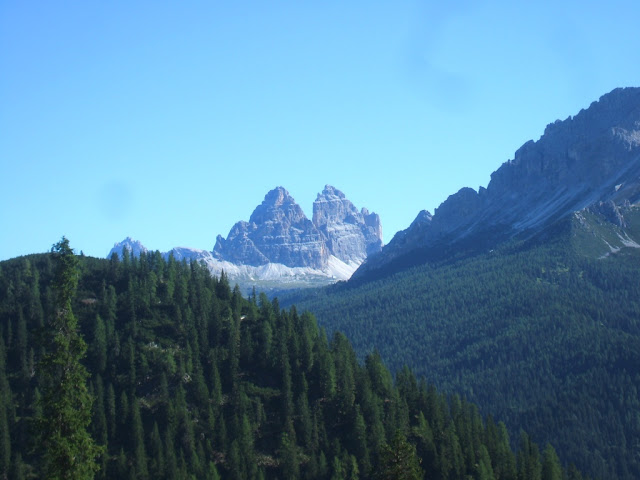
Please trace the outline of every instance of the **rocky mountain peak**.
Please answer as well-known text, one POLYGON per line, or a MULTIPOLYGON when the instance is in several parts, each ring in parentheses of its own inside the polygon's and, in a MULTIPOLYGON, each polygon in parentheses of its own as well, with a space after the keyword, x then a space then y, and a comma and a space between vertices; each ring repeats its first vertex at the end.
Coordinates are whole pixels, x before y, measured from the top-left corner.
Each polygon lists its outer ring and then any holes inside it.
POLYGON ((259 224, 270 222, 296 224, 307 219, 301 208, 295 201, 288 191, 282 187, 277 187, 267 193, 262 204, 255 209, 250 218, 249 223, 259 224))
POLYGON ((113 247, 106 258, 110 258, 115 252, 121 259, 126 248, 132 256, 139 257, 141 253, 145 253, 149 250, 139 241, 135 240, 128 236, 123 241, 115 243, 113 247))
POLYGON ((244 265, 264 265, 268 263, 280 263, 289 267, 327 268, 331 255, 349 265, 359 265, 369 253, 380 251, 382 244, 382 231, 379 216, 364 209, 360 212, 341 191, 330 185, 326 185, 313 204, 313 220, 309 220, 290 194, 282 186, 269 191, 263 201, 253 212, 248 222, 238 222, 231 230, 226 240, 219 235, 212 254, 217 258, 244 265))
POLYGON ((346 197, 341 191, 327 184, 323 191, 317 197, 313 205, 313 223, 323 234, 327 242, 329 249, 336 257, 345 262, 361 263, 369 254, 380 252, 382 246, 382 230, 379 215, 370 212, 364 207, 360 212, 346 197))
POLYGON ((355 217, 359 213, 355 207, 345 196, 341 191, 327 184, 323 191, 318 194, 313 206, 313 224, 319 227, 329 224, 348 222, 352 223, 356 221, 355 217))

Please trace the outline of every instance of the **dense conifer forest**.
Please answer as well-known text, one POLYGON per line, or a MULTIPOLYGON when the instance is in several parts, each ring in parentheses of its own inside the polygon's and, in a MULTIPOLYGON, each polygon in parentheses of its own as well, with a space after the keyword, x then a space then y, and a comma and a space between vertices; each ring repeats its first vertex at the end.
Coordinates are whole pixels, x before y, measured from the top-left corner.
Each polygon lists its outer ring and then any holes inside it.
MULTIPOLYGON (((324 479, 391 478, 552 480, 584 478, 572 465, 564 470, 552 445, 540 447, 523 431, 511 439, 505 425, 489 416, 483 419, 474 405, 455 395, 446 397, 406 368, 400 368, 394 379, 375 350, 359 361, 348 339, 339 332, 327 337, 311 313, 299 313, 294 306, 285 310, 262 294, 243 299, 238 288, 232 288, 224 275, 216 279, 201 265, 163 259, 158 252, 105 260, 79 256, 79 282, 71 305, 88 350, 82 361, 89 373, 86 384, 92 399, 89 432, 102 453, 95 457, 99 468, 94 478, 131 479, 324 479)), ((43 391, 48 381, 42 359, 47 357, 56 313, 55 258, 50 254, 22 257, 0 263, 0 478, 42 478, 46 454, 38 427, 43 422, 43 391)), ((389 358, 394 362, 416 344, 392 344, 401 350, 389 358)), ((562 273, 552 272, 541 278, 544 285, 562 273)))
POLYGON ((584 231, 567 221, 557 225, 543 237, 505 245, 489 252, 456 257, 423 253, 423 264, 405 265, 358 280, 318 290, 297 293, 280 299, 284 305, 292 301, 312 310, 326 331, 343 330, 361 356, 375 348, 393 372, 407 364, 417 376, 435 384, 439 391, 459 394, 478 405, 484 415, 490 413, 506 422, 513 437, 521 427, 541 442, 550 442, 558 448, 562 461, 573 462, 584 472, 599 478, 640 479, 640 287, 640 257, 637 249, 629 248, 607 256, 593 256, 600 238, 610 233, 602 223, 584 231))

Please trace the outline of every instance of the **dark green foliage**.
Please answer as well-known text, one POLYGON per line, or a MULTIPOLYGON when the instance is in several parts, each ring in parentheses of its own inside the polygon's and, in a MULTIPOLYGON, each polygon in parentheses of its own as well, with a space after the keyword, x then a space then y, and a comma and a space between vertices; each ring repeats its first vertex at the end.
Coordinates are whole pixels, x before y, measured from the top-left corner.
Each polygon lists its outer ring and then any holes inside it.
MULTIPOLYGON (((91 346, 85 361, 94 398, 90 431, 107 447, 96 477, 120 479, 228 478, 249 479, 368 479, 383 471, 392 476, 400 468, 410 478, 513 478, 496 472, 516 472, 516 460, 504 428, 482 420, 473 406, 458 398, 448 399, 404 368, 394 381, 377 351, 360 363, 345 335, 335 334, 329 342, 311 314, 283 309, 265 296, 243 299, 225 278, 212 278, 204 266, 163 260, 156 252, 136 258, 101 260, 83 257, 77 292, 72 307, 91 346)), ((0 405, 0 459, 4 475, 20 470, 29 473, 44 459, 33 450, 30 435, 15 435, 38 412, 34 400, 19 406, 16 398, 36 399, 36 388, 48 385, 40 375, 24 379, 19 354, 13 364, 0 364, 0 394, 8 400, 0 405)), ((34 287, 19 287, 26 268, 22 258, 0 264, 0 354, 5 345, 22 345, 18 335, 19 305, 27 304, 34 287), (17 302, 16 289, 25 297, 17 302)), ((39 271, 41 304, 46 318, 55 310, 46 293, 52 279, 49 255, 28 257, 31 271, 39 271)), ((27 346, 38 336, 38 316, 25 315, 27 346)), ((530 450, 517 456, 525 462, 530 450)))
POLYGON ((380 455, 380 466, 375 479, 384 480, 420 480, 422 477, 422 472, 416 452, 415 446, 409 443, 399 430, 397 431, 390 443, 383 445, 380 455))
POLYGON ((541 476, 542 480, 562 480, 563 477, 561 465, 555 450, 550 444, 547 444, 543 452, 542 461, 542 471, 541 476))
MULTIPOLYGON (((574 463, 597 478, 640 479, 640 460, 635 439, 640 438, 640 398, 638 392, 640 373, 640 258, 638 249, 628 248, 604 259, 586 257, 575 248, 575 230, 564 225, 549 233, 544 241, 510 245, 476 256, 423 264, 386 276, 357 280, 320 290, 299 293, 281 302, 288 305, 293 302, 316 313, 320 325, 330 332, 337 330, 345 333, 362 359, 375 348, 393 372, 407 364, 418 377, 424 377, 441 391, 460 394, 480 406, 482 413, 503 419, 510 428, 510 436, 517 439, 521 427, 539 442, 554 444, 563 463, 574 463)), ((467 469, 473 457, 465 458, 467 469)))
POLYGON ((67 239, 63 238, 54 248, 56 267, 53 282, 55 297, 55 309, 49 320, 48 334, 51 335, 51 345, 40 363, 41 369, 40 377, 43 385, 43 393, 41 405, 42 417, 37 419, 40 445, 43 450, 43 477, 49 479, 90 479, 99 468, 95 461, 101 450, 94 442, 87 430, 91 419, 91 408, 93 399, 87 388, 88 372, 81 362, 86 350, 86 345, 78 333, 77 321, 72 310, 72 302, 78 283, 78 261, 70 247, 67 239))

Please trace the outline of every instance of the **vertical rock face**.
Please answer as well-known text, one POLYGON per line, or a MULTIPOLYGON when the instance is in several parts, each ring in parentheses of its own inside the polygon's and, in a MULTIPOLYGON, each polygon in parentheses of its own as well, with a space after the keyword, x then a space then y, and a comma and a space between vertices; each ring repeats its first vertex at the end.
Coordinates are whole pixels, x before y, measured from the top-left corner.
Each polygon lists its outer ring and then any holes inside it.
POLYGON ((284 188, 278 187, 266 195, 262 204, 255 209, 247 223, 243 221, 236 223, 225 240, 219 235, 213 252, 218 258, 239 264, 259 266, 269 263, 279 263, 290 267, 307 266, 320 269, 327 263, 329 254, 319 231, 305 215, 301 208, 284 188))
POLYGON ((364 208, 360 211, 348 200, 342 192, 327 184, 323 191, 317 197, 313 205, 313 223, 322 233, 326 240, 329 251, 335 256, 346 263, 360 263, 369 255, 380 251, 382 247, 382 229, 379 216, 374 213, 370 213, 364 208))
POLYGON ((327 185, 313 204, 313 222, 307 218, 301 208, 284 188, 278 187, 268 193, 261 205, 254 210, 248 222, 242 221, 235 224, 226 239, 218 235, 213 253, 216 258, 241 265, 264 265, 268 263, 278 263, 290 267, 311 267, 317 269, 325 269, 332 255, 348 264, 359 264, 370 254, 380 251, 382 247, 382 230, 379 216, 364 209, 360 211, 337 189, 327 185))

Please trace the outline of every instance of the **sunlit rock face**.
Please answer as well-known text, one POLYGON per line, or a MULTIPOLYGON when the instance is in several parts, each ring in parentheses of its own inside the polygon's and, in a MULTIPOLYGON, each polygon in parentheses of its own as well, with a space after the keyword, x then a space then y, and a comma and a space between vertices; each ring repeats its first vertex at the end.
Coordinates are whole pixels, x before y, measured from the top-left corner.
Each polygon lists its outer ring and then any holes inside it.
POLYGON ((310 221, 286 189, 278 187, 267 193, 264 200, 251 215, 249 221, 240 221, 234 225, 226 239, 219 235, 212 253, 215 258, 239 265, 261 266, 271 264, 277 264, 293 268, 309 268, 326 271, 342 279, 346 278, 371 254, 382 250, 382 228, 379 216, 363 208, 359 211, 340 190, 327 184, 313 204, 313 217, 310 221))
POLYGON ((141 253, 146 253, 147 249, 142 243, 127 236, 123 241, 115 243, 113 248, 110 251, 107 256, 107 258, 111 258, 114 253, 122 258, 125 248, 132 256, 139 257, 141 253))
POLYGON ((344 262, 349 263, 360 263, 370 254, 379 252, 383 246, 382 235, 382 228, 379 216, 375 213, 370 213, 365 207, 360 211, 348 200, 342 192, 327 184, 324 189, 317 197, 313 205, 313 224, 323 235, 329 252, 344 262))
POLYGON ((276 263, 291 267, 306 266, 321 268, 327 264, 329 255, 322 234, 305 215, 301 208, 284 188, 278 187, 266 194, 264 201, 253 212, 248 222, 240 221, 233 226, 226 240, 218 236, 213 252, 216 257, 236 264, 257 266, 269 263, 276 263))

